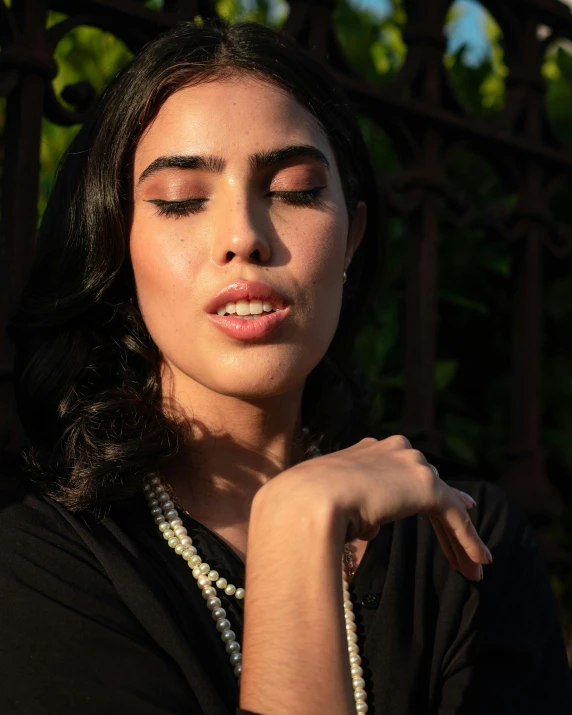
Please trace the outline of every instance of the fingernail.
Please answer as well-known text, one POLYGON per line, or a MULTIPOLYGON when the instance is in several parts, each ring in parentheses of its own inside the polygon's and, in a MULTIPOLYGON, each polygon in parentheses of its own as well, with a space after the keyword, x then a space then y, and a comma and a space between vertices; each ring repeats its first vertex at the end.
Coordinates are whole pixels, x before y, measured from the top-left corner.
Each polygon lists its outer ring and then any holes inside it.
POLYGON ((486 548, 486 552, 488 559, 488 563, 491 564, 493 563, 493 558, 491 553, 489 549, 485 547, 486 548))
POLYGON ((459 490, 462 495, 469 501, 471 502, 473 506, 476 506, 476 501, 468 494, 463 491, 459 490))
POLYGON ((480 581, 482 581, 484 577, 484 574, 483 569, 481 565, 479 565, 480 575, 480 581))

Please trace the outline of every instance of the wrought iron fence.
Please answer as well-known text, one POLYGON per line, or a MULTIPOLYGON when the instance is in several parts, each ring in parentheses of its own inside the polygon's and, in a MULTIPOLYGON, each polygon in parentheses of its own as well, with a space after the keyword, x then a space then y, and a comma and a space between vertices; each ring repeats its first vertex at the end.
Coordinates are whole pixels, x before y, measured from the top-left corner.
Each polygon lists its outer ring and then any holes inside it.
MULTIPOLYGON (((528 511, 554 516, 560 509, 559 498, 546 474, 541 435, 541 408, 543 255, 549 253, 563 259, 572 248, 569 227, 555 222, 549 205, 556 186, 572 174, 572 153, 555 137, 547 117, 542 65, 548 44, 560 39, 572 39, 572 15, 567 5, 556 0, 482 0, 504 33, 505 60, 508 70, 504 108, 495 118, 486 120, 468 113, 457 99, 443 61, 446 44, 444 29, 451 0, 404 0, 407 19, 403 36, 407 47, 406 61, 393 79, 382 86, 359 76, 345 56, 332 21, 338 0, 289 0, 289 13, 283 29, 334 69, 360 113, 386 132, 399 159, 401 169, 390 177, 381 177, 392 213, 403 222, 407 246, 406 273, 405 375, 403 429, 420 447, 439 452, 434 381, 437 340, 438 240, 445 220, 486 222, 489 230, 511 242, 514 252, 512 284, 512 403, 508 468, 503 483, 518 496, 528 511), (485 157, 498 174, 507 193, 517 197, 510 209, 485 211, 480 217, 459 206, 447 180, 447 158, 461 145, 485 157)), ((162 10, 154 10, 135 0, 13 0, 0 3, 0 96, 6 96, 0 255, 0 325, 4 325, 18 297, 33 256, 37 216, 40 141, 43 116, 60 125, 81 123, 96 94, 86 81, 65 88, 62 102, 51 84, 58 70, 53 55, 57 43, 74 28, 86 24, 114 34, 133 52, 162 31, 184 20, 217 15, 210 0, 165 0, 162 10), (48 11, 63 12, 67 18, 47 29, 48 11)), ((19 437, 10 390, 11 356, 9 343, 0 344, 0 434, 6 455, 17 448, 19 437)))

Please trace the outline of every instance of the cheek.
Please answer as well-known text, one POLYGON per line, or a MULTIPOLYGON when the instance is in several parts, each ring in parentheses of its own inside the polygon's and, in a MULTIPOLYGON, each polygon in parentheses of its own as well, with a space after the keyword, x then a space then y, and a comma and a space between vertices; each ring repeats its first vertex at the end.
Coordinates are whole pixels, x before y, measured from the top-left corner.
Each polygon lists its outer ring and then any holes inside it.
POLYGON ((130 253, 135 279, 139 304, 151 332, 153 332, 153 324, 166 320, 172 321, 177 314, 174 307, 180 304, 184 297, 187 301, 197 267, 196 253, 190 250, 189 242, 176 230, 166 233, 164 227, 160 230, 154 230, 153 222, 146 222, 134 220, 130 238, 130 253))
POLYGON ((346 247, 347 221, 340 215, 327 213, 319 216, 319 220, 309 222, 301 228, 296 241, 292 241, 292 257, 297 266, 293 272, 306 299, 306 308, 323 320, 329 312, 337 319, 342 291, 342 280, 346 247))

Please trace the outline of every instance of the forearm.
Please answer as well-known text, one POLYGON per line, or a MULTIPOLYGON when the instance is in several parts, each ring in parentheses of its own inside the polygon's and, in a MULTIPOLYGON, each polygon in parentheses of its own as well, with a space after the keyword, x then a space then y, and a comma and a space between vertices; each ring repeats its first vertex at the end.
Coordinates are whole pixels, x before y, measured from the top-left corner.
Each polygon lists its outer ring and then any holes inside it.
POLYGON ((331 508, 326 506, 313 508, 306 503, 296 503, 295 497, 281 502, 261 495, 253 504, 250 521, 247 553, 245 618, 240 703, 242 708, 267 715, 314 715, 319 712, 335 715, 348 715, 355 711, 349 672, 349 660, 344 626, 341 575, 341 557, 346 528, 331 508))

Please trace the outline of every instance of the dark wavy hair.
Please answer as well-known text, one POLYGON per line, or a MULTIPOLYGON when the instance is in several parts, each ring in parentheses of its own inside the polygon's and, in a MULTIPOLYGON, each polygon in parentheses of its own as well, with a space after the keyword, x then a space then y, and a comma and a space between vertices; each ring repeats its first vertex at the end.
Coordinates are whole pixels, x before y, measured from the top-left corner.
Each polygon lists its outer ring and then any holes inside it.
POLYGON ((359 126, 342 89, 327 69, 286 36, 252 22, 229 26, 219 22, 201 25, 186 22, 147 45, 105 90, 98 104, 64 156, 40 229, 36 260, 9 333, 16 346, 16 391, 19 414, 30 445, 24 454, 28 471, 44 491, 71 510, 100 510, 113 501, 128 497, 141 487, 143 479, 175 454, 186 437, 183 421, 166 414, 162 404, 159 350, 151 339, 138 308, 128 246, 132 205, 131 188, 133 155, 139 139, 168 96, 182 88, 205 81, 245 73, 284 89, 317 118, 328 137, 337 161, 350 218, 360 199, 368 205, 368 227, 349 271, 338 328, 327 354, 307 378, 301 409, 307 450, 318 442, 323 451, 342 448, 368 432, 366 395, 347 366, 359 318, 363 312, 380 266, 379 194, 359 126))

